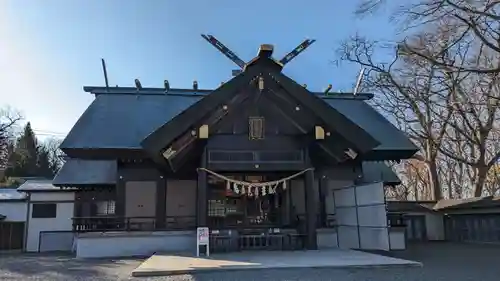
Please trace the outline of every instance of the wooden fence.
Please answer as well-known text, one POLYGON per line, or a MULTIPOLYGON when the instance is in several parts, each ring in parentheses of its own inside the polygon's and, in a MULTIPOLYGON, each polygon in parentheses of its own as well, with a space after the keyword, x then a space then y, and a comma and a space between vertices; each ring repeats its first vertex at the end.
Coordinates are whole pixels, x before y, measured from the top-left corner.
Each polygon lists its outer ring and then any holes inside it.
POLYGON ((24 242, 25 222, 8 222, 0 222, 0 250, 22 250, 24 242))

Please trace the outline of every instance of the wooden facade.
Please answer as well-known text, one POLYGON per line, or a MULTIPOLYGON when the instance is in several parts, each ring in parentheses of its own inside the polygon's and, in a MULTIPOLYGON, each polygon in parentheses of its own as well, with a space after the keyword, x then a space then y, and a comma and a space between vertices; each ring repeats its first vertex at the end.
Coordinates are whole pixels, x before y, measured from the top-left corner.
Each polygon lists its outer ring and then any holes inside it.
MULTIPOLYGON (((163 93, 157 89, 133 91, 121 88, 91 88, 97 99, 113 99, 118 95, 127 96, 135 95, 137 100, 148 98, 161 99, 168 95, 181 99, 197 99, 189 105, 176 113, 142 137, 137 145, 128 147, 85 143, 80 136, 85 117, 84 115, 60 147, 70 158, 69 162, 74 161, 112 161, 115 172, 105 180, 99 180, 98 171, 87 180, 71 180, 71 174, 84 173, 83 169, 74 168, 72 173, 66 172, 64 167, 54 181, 54 185, 80 187, 75 208, 74 231, 135 230, 161 230, 194 229, 201 226, 208 226, 222 231, 226 229, 263 229, 278 228, 289 229, 304 237, 304 246, 309 249, 317 249, 316 228, 327 226, 330 219, 325 207, 325 186, 328 180, 348 180, 352 182, 363 180, 362 161, 382 144, 369 132, 324 101, 321 96, 312 93, 283 74, 280 67, 269 57, 257 57, 242 73, 208 94, 190 94, 163 93), (232 201, 244 206, 238 222, 231 225, 229 220, 222 220, 221 224, 216 225, 209 215, 210 194, 212 189, 208 173, 200 167, 231 177, 239 176, 243 178, 250 175, 266 178, 282 178, 300 171, 308 170, 297 179, 303 186, 304 213, 281 212, 285 205, 292 207, 284 192, 269 197, 266 204, 274 206, 264 223, 251 224, 249 219, 252 215, 247 207, 249 200, 236 198, 232 201), (141 203, 135 214, 144 210, 145 216, 128 216, 129 196, 146 196, 147 191, 152 194, 149 200, 154 200, 154 209, 146 207, 141 203), (169 200, 181 200, 180 192, 193 200, 183 205, 195 206, 195 211, 185 215, 169 216, 169 200), (97 202, 114 201, 113 211, 97 214, 97 202), (144 186, 144 194, 129 193, 134 189, 132 183, 144 186), (286 223, 279 221, 277 213, 282 217, 289 216, 286 223), (170 193, 169 185, 177 185, 175 191, 170 193), (61 177, 69 177, 62 182, 61 177)), ((128 120, 132 123, 148 122, 150 112, 143 112, 140 120, 128 120)), ((410 145, 405 152, 410 156, 417 150, 410 145)), ((117 140, 127 132, 116 131, 117 140)), ((110 103, 109 110, 114 111, 117 105, 110 103)), ((181 102, 172 99, 172 107, 181 102)), ((381 153, 377 160, 387 160, 381 153)), ((92 141, 100 137, 97 132, 92 141)), ((96 118, 92 117, 89 122, 95 122, 96 118)), ((135 130, 130 123, 129 130, 135 130)), ((97 126, 89 123, 87 127, 97 126)))

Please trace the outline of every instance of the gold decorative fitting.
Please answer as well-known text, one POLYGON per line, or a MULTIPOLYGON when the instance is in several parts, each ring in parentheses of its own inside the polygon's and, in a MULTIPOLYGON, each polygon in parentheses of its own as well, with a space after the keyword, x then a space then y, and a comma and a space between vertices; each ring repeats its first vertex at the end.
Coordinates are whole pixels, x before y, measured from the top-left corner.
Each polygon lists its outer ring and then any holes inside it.
POLYGON ((168 149, 163 152, 163 154, 162 154, 165 159, 169 160, 176 152, 172 147, 169 147, 168 149))
POLYGON ((296 106, 295 109, 296 111, 300 111, 300 107, 298 106, 296 106))
POLYGON ((358 154, 353 150, 350 148, 349 148, 345 151, 344 151, 346 155, 348 155, 351 159, 355 159, 356 158, 358 154))
POLYGON ((315 139, 318 140, 325 139, 325 133, 324 129, 320 126, 315 126, 315 139))
POLYGON ((330 136, 332 134, 330 132, 326 132, 326 136, 330 136))
POLYGON ((223 105, 222 109, 223 107, 223 110, 227 110, 228 108, 228 106, 227 105, 223 105))
POLYGON ((192 130, 191 133, 192 136, 196 136, 196 131, 194 130, 192 130))
POLYGON ((259 164, 255 164, 255 168, 259 168, 260 167, 259 164))
POLYGON ((205 124, 201 126, 200 125, 199 132, 199 138, 202 139, 208 139, 209 135, 209 126, 205 124))

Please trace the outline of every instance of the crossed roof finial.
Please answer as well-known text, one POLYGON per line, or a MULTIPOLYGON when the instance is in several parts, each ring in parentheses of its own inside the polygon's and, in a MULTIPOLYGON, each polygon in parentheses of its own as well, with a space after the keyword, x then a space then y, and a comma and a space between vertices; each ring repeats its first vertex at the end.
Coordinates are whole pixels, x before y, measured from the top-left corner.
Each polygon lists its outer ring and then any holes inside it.
POLYGON ((274 46, 270 44, 262 44, 259 49, 257 57, 246 63, 240 58, 232 51, 212 35, 208 35, 202 34, 201 36, 208 42, 212 45, 233 62, 240 67, 241 70, 235 71, 233 71, 233 75, 237 74, 243 70, 245 70, 245 67, 259 58, 269 58, 276 62, 281 68, 295 58, 312 44, 317 40, 306 39, 290 52, 284 56, 281 60, 277 61, 272 59, 272 55, 274 48, 274 46))

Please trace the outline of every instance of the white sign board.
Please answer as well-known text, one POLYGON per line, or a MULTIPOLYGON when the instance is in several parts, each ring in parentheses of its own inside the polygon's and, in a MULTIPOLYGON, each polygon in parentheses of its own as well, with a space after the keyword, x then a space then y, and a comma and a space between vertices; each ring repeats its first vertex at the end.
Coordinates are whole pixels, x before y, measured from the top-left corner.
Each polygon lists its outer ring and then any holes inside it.
POLYGON ((197 234, 196 239, 197 243, 196 248, 197 246, 197 256, 200 256, 200 246, 204 246, 204 247, 206 250, 206 256, 209 256, 209 228, 207 227, 198 227, 197 230, 197 234))

